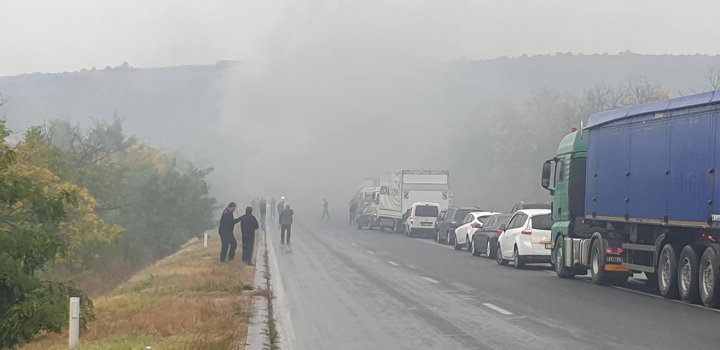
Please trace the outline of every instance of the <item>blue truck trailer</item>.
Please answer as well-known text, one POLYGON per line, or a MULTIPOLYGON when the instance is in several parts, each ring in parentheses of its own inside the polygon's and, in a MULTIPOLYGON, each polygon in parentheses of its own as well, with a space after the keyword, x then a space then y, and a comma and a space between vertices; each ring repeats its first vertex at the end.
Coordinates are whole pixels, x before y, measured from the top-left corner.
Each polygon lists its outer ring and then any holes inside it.
POLYGON ((590 271, 593 281, 599 284, 623 284, 633 272, 644 272, 650 283, 657 283, 660 294, 667 298, 680 298, 687 302, 701 302, 710 307, 720 306, 720 243, 720 180, 717 173, 720 168, 720 90, 594 114, 583 129, 569 134, 561 142, 556 156, 544 163, 542 171, 542 186, 553 194, 552 260, 558 276, 565 278, 590 271))

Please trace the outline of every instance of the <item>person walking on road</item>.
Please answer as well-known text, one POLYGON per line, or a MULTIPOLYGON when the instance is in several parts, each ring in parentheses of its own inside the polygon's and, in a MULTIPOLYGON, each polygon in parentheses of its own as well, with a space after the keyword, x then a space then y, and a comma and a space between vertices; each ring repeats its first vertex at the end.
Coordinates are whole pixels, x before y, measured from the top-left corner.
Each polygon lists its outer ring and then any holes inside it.
POLYGON ((242 247, 242 261, 248 265, 253 266, 252 260, 255 241, 255 232, 259 227, 257 219, 252 214, 253 210, 251 206, 247 206, 245 212, 245 214, 238 219, 241 223, 242 247))
POLYGON ((261 227, 264 232, 266 231, 266 218, 267 206, 267 202, 264 198, 259 201, 259 205, 260 217, 261 227))
POLYGON ((321 221, 324 219, 330 220, 330 215, 328 211, 329 204, 326 198, 323 198, 323 211, 321 219, 321 221))
POLYGON ((281 245, 290 244, 291 228, 293 221, 294 210, 290 209, 290 205, 286 205, 282 212, 280 213, 279 218, 279 223, 281 227, 281 245))
POLYGON ((349 210, 349 225, 353 225, 354 224, 357 213, 358 207, 358 202, 356 198, 354 198, 350 201, 349 210))
POLYGON ((270 202, 271 214, 271 219, 275 219, 277 208, 276 209, 277 203, 275 197, 273 197, 270 202))
POLYGON ((234 212, 236 208, 236 204, 234 202, 230 202, 222 214, 218 231, 220 236, 221 241, 220 262, 224 263, 228 261, 232 261, 234 258, 237 246, 237 242, 233 233, 235 224, 240 222, 241 218, 235 219, 234 216, 234 212))

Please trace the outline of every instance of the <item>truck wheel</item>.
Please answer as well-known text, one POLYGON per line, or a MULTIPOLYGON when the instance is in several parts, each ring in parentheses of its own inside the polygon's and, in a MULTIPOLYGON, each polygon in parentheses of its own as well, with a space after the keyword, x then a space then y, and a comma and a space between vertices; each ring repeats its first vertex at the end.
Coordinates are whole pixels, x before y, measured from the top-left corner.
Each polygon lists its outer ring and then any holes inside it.
POLYGON ((502 257, 501 249, 499 243, 496 249, 496 257, 495 259, 498 265, 507 265, 508 263, 509 262, 502 257))
POLYGON ((720 305, 720 269, 718 259, 718 255, 715 249, 711 246, 706 248, 700 260, 699 269, 699 289, 701 300, 705 306, 714 308, 720 305))
POLYGON ((517 247, 515 247, 514 250, 513 258, 514 266, 517 269, 522 269, 524 266, 524 261, 522 257, 519 254, 517 247))
POLYGON ((555 250, 555 261, 554 265, 556 273, 560 278, 573 278, 575 275, 571 269, 564 266, 564 241, 561 236, 556 239, 555 250))
POLYGON ((698 279, 699 261, 698 255, 695 249, 691 245, 686 245, 681 252, 678 267, 678 289, 680 298, 684 301, 690 303, 694 303, 700 300, 698 279))
POLYGON ((608 279, 604 267, 605 259, 605 255, 601 247, 600 241, 597 239, 593 241, 591 248, 591 273, 592 281, 597 284, 603 285, 608 283, 608 279))
POLYGON ((675 249, 671 244, 665 244, 661 252, 658 264, 658 285, 660 293, 663 297, 670 299, 676 299, 678 294, 677 281, 677 267, 678 261, 675 249))

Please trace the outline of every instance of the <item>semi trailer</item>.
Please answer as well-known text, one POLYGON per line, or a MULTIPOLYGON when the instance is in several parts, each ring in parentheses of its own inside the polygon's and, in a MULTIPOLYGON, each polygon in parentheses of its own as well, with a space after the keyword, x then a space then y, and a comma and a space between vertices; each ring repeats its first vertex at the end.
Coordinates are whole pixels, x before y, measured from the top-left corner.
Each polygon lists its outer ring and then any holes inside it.
POLYGON ((549 246, 554 267, 558 277, 567 278, 590 271, 591 279, 598 284, 624 284, 633 273, 643 272, 650 283, 657 283, 660 294, 667 298, 679 298, 687 302, 700 302, 709 307, 720 306, 720 243, 720 180, 717 173, 720 167, 720 90, 593 114, 585 127, 567 134, 560 142, 556 156, 543 163, 541 185, 552 194, 552 242, 549 246))

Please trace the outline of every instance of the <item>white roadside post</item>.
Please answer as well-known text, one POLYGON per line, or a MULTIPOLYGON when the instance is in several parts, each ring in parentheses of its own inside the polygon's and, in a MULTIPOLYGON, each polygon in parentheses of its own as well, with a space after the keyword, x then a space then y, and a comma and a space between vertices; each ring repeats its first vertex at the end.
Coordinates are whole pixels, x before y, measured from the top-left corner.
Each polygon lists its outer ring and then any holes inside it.
POLYGON ((203 242, 204 248, 207 248, 208 244, 208 234, 206 231, 204 234, 204 238, 203 242))
POLYGON ((79 344, 79 335, 80 303, 80 297, 71 297, 69 305, 69 349, 76 349, 79 344))

